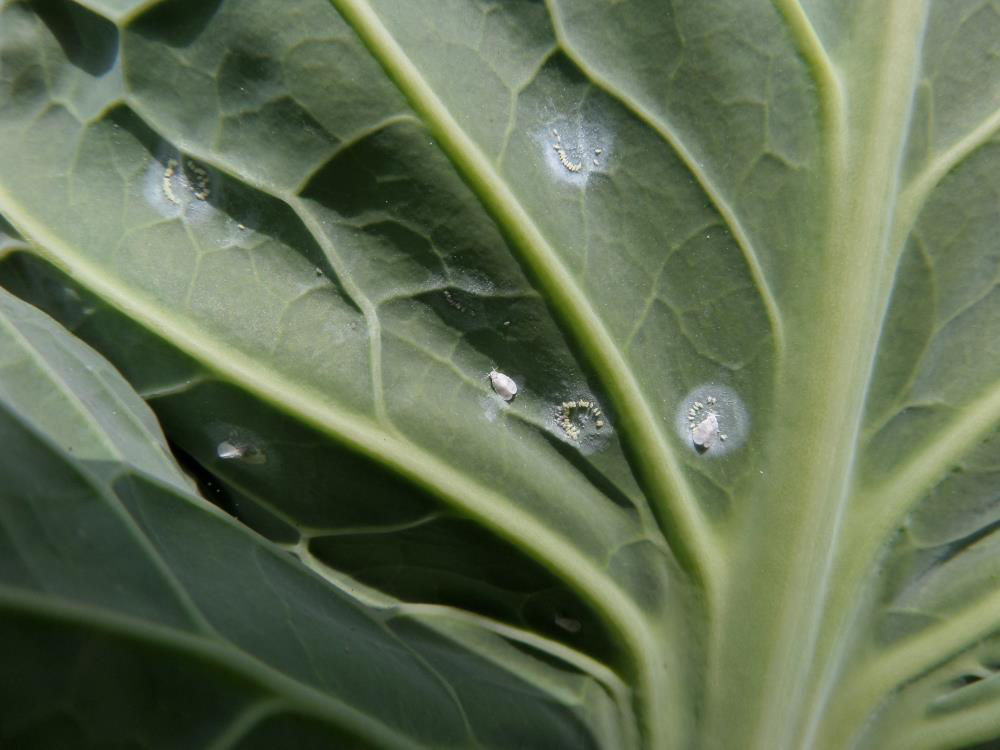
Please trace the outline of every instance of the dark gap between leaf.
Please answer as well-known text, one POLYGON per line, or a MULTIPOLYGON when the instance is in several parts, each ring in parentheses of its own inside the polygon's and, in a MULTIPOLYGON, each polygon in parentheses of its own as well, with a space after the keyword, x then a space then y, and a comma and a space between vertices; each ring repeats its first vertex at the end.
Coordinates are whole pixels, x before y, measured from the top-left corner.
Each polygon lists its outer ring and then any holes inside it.
POLYGON ((235 504, 223 483, 176 443, 168 438, 168 445, 175 459, 186 473, 196 482, 200 494, 206 499, 234 518, 238 518, 235 504))

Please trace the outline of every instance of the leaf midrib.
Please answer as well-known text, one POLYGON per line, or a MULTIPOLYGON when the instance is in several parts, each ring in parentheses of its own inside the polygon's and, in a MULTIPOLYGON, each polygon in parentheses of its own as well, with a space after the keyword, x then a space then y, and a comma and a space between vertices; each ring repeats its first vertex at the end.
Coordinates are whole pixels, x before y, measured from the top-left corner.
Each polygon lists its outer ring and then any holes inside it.
MULTIPOLYGON (((777 380, 779 385, 769 448, 774 474, 745 520, 749 532, 743 568, 735 575, 747 591, 734 597, 732 613, 721 629, 724 658, 715 670, 761 674, 760 700, 747 701, 739 713, 737 734, 717 733, 728 745, 772 749, 810 746, 817 716, 825 708, 844 642, 841 609, 830 601, 838 595, 837 557, 850 548, 851 539, 842 527, 851 498, 863 411, 877 344, 877 324, 888 300, 880 285, 890 260, 892 222, 897 206, 903 148, 912 110, 912 90, 925 17, 925 3, 897 0, 867 4, 869 27, 880 31, 863 41, 879 52, 875 66, 856 72, 844 121, 828 116, 823 122, 848 126, 847 133, 823 133, 830 160, 825 186, 830 199, 825 212, 817 212, 826 242, 817 249, 815 273, 790 292, 789 303, 812 314, 798 318, 789 333, 789 357, 777 380), (773 612, 754 611, 754 600, 772 600, 773 612), (766 540, 781 537, 780 554, 768 551, 766 540), (773 580, 761 580, 761 571, 768 571, 773 580), (748 624, 745 606, 753 617, 748 624)), ((725 691, 716 711, 730 710, 741 700, 734 691, 725 691)))
POLYGON ((706 588, 718 581, 716 543, 679 463, 632 372, 598 314, 541 231, 485 155, 460 126, 367 2, 360 0, 330 0, 428 126, 440 146, 509 239, 542 288, 549 303, 556 310, 586 355, 620 414, 622 432, 629 441, 642 476, 653 497, 653 507, 662 518, 663 532, 681 561, 706 588))

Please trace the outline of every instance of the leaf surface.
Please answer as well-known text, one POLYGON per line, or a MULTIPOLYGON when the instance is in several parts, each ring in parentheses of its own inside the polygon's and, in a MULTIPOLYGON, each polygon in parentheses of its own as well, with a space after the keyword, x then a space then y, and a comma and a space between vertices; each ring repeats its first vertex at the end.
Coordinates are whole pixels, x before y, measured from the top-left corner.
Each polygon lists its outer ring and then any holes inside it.
POLYGON ((528 716, 532 730, 524 746, 589 745, 592 733, 613 740, 612 699, 597 682, 566 664, 559 670, 505 643, 500 634, 442 609, 412 610, 389 600, 367 606, 324 578, 321 564, 309 568, 191 493, 187 479, 172 461, 150 411, 108 363, 42 313, 0 291, 5 390, 0 396, 0 433, 3 437, 0 531, 5 542, 0 567, 0 606, 7 676, 0 728, 4 741, 18 747, 54 746, 80 733, 93 748, 134 741, 156 747, 264 747, 269 736, 317 747, 333 742, 376 747, 506 746, 528 716), (49 396, 75 402, 58 410, 37 396, 37 382, 49 396), (86 403, 101 419, 82 420, 74 406, 86 403), (115 407, 99 408, 105 398, 115 407))
MULTIPOLYGON (((0 19, 0 205, 0 281, 49 312, 108 357, 149 404, 202 495, 328 578, 315 591, 344 587, 420 620, 420 663, 461 694, 465 730, 502 746, 487 678, 463 692, 455 681, 504 664, 530 689, 510 709, 544 706, 566 686, 510 649, 513 641, 572 670, 575 695, 597 696, 587 742, 652 747, 953 747, 1000 737, 995 672, 998 463, 997 234, 1000 9, 986 0, 787 0, 715 3, 368 0, 61 2, 3 4, 0 19), (508 403, 489 386, 492 367, 514 379, 519 393, 508 403)), ((188 525, 145 509, 142 527, 172 569, 192 565, 206 600, 220 596, 203 515, 188 525)), ((59 408, 80 386, 11 373, 0 389, 52 392, 19 417, 30 431, 99 429, 107 406, 59 408)), ((385 676, 422 727, 391 724, 398 737, 448 745, 457 720, 430 693, 385 676)), ((158 443, 111 434, 112 457, 190 499, 191 490, 158 443)), ((263 569, 239 606, 278 610, 301 582, 263 569)), ((333 664, 281 665, 280 670, 337 696, 333 664)), ((313 622, 297 635, 304 651, 323 629, 313 622)), ((239 647, 270 664, 266 643, 244 644, 239 647)))

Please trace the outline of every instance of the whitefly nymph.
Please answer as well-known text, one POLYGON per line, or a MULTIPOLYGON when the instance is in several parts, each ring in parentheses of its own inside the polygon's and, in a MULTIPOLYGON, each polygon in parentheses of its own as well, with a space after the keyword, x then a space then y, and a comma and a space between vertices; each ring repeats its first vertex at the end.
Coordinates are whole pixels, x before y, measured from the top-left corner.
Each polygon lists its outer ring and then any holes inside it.
POLYGON ((517 393, 517 386, 513 379, 493 367, 488 375, 493 389, 504 401, 511 401, 517 393))
POLYGON ((585 399, 563 401, 555 411, 555 420, 565 435, 572 440, 578 440, 588 424, 592 424, 596 430, 602 429, 605 423, 602 417, 602 412, 596 401, 585 399))

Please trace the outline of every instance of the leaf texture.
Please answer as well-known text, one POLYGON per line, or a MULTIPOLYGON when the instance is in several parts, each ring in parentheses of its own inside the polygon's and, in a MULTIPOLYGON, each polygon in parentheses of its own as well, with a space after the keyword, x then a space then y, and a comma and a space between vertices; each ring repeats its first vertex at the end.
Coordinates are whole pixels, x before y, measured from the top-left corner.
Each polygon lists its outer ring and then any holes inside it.
MULTIPOLYGON (((997 233, 1000 8, 988 0, 764 0, 717 2, 289 0, 122 2, 3 2, 0 42, 0 284, 48 312, 109 359, 156 412, 158 425, 102 360, 73 359, 62 331, 9 325, 12 345, 0 351, 0 391, 33 458, 22 466, 26 483, 43 459, 91 473, 122 509, 200 614, 233 596, 231 575, 250 575, 221 635, 244 655, 328 701, 377 683, 395 691, 391 711, 372 697, 353 724, 310 709, 294 731, 347 732, 375 745, 705 748, 962 747, 1000 737, 996 697, 998 464, 997 233), (360 636, 346 682, 318 603, 385 623, 404 654, 360 636), (286 619, 288 653, 272 654, 283 642, 235 624, 248 611, 286 619), (518 384, 511 402, 490 389, 492 367, 518 384), (195 490, 235 519, 207 510, 195 490)), ((224 669, 211 678, 251 737, 279 737, 292 719, 239 692, 224 669)), ((15 618, 39 620, 58 638, 60 616, 37 591, 15 618)), ((135 661, 134 636, 116 633, 101 642, 135 661)))

